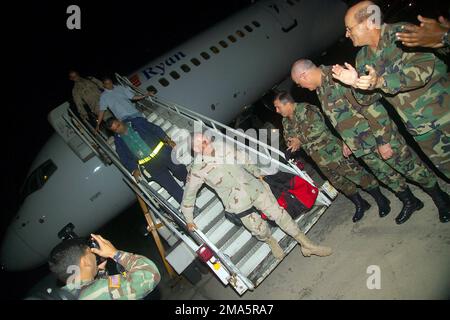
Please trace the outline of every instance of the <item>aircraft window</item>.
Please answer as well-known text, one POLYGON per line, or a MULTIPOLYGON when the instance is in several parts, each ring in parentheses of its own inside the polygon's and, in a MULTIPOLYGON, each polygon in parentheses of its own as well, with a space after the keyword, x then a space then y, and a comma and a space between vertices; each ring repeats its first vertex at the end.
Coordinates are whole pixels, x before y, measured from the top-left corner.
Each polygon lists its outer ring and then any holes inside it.
POLYGON ((213 46, 211 48, 210 46, 210 50, 215 54, 218 54, 220 51, 217 47, 213 46))
POLYGON ((229 38, 228 39, 233 43, 234 43, 238 40, 233 36, 231 35, 227 37, 229 38))
POLYGON ((159 91, 153 86, 149 86, 148 88, 147 86, 147 91, 149 92, 153 92, 155 94, 159 91))
POLYGON ((20 197, 22 201, 29 195, 42 188, 52 175, 57 169, 56 165, 54 164, 52 160, 48 160, 45 162, 31 173, 29 177, 26 180, 22 188, 20 197))
POLYGON ((252 23, 255 27, 259 28, 261 26, 259 22, 255 21, 252 22, 252 23))
POLYGON ((210 59, 210 55, 208 53, 204 52, 203 51, 200 55, 206 60, 210 59))
POLYGON ((164 78, 160 78, 162 79, 159 79, 159 83, 164 87, 166 87, 170 84, 168 80, 164 78))
POLYGON ((238 30, 236 33, 238 36, 242 38, 245 37, 244 31, 243 33, 241 30, 238 30))
POLYGON ((184 63, 181 67, 182 70, 186 73, 190 72, 190 70, 191 70, 189 66, 185 64, 184 63))
POLYGON ((253 30, 250 26, 246 25, 244 28, 249 32, 252 32, 253 30))
POLYGON ((178 80, 180 77, 181 76, 177 73, 179 72, 173 71, 171 72, 170 73, 171 77, 175 80, 178 80))
POLYGON ((218 43, 224 48, 227 48, 228 46, 228 44, 224 41, 223 40, 218 43))
POLYGON ((191 61, 195 66, 199 66, 200 65, 200 61, 198 59, 194 58, 192 59, 191 60, 191 61))

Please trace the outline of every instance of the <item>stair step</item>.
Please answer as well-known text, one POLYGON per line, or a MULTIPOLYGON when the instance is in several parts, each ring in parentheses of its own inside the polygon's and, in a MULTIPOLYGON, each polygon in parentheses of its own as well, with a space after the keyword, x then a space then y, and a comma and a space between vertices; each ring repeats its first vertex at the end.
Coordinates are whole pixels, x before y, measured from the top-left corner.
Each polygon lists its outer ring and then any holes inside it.
POLYGON ((223 207, 221 203, 218 199, 213 199, 217 201, 212 201, 210 205, 208 205, 205 209, 201 210, 197 217, 194 218, 194 221, 198 227, 202 230, 207 226, 211 224, 211 222, 222 214, 223 216, 223 207))
POLYGON ((238 267, 245 276, 249 274, 260 264, 262 260, 269 256, 272 256, 270 247, 265 243, 260 241, 257 245, 249 251, 247 255, 239 262, 238 267))
POLYGON ((239 227, 233 224, 232 228, 230 228, 216 244, 217 245, 215 246, 221 250, 223 250, 227 244, 231 243, 231 241, 235 240, 241 232, 240 231, 241 227, 239 227))
POLYGON ((177 135, 175 134, 181 130, 176 126, 174 125, 166 132, 169 137, 173 140, 174 140, 174 136, 177 135))
POLYGON ((212 219, 207 221, 206 222, 203 226, 201 230, 206 234, 209 232, 211 235, 211 232, 209 231, 217 229, 220 225, 225 219, 223 214, 223 210, 220 210, 218 215, 214 215, 212 219))
POLYGON ((155 125, 160 126, 164 123, 165 119, 161 118, 158 118, 154 123, 155 125))
POLYGON ((151 113, 153 114, 150 114, 147 118, 148 121, 152 123, 158 119, 158 115, 155 113, 151 113))
MULTIPOLYGON (((248 265, 245 269, 245 274, 252 283, 257 287, 264 279, 281 261, 276 260, 272 254, 267 254, 257 265, 256 267, 248 265)), ((285 236, 280 242, 279 240, 279 245, 283 248, 285 253, 289 253, 296 245, 296 243, 291 237, 285 236)))
POLYGON ((170 127, 171 129, 172 123, 168 121, 165 122, 165 123, 161 125, 161 129, 166 132, 167 132, 167 129, 168 131, 170 127))
POLYGON ((234 256, 242 247, 244 243, 248 242, 252 237, 251 233, 246 229, 242 226, 226 243, 222 245, 221 249, 224 253, 230 257, 234 256))
POLYGON ((245 244, 243 243, 240 244, 241 246, 239 250, 233 255, 231 257, 232 262, 237 265, 248 253, 253 248, 261 242, 254 237, 250 237, 250 238, 245 244))
MULTIPOLYGON (((260 241, 260 245, 251 250, 239 263, 238 267, 240 268, 244 275, 248 276, 252 272, 266 259, 273 257, 270 247, 264 242, 260 241)), ((283 249, 285 253, 288 252, 286 247, 291 244, 291 248, 295 246, 296 242, 293 238, 287 235, 279 228, 272 228, 273 230, 272 236, 277 240, 279 244, 283 249)))
POLYGON ((214 226, 214 227, 209 230, 206 234, 212 243, 213 243, 217 246, 219 242, 228 240, 231 236, 228 232, 232 229, 233 229, 234 224, 232 224, 229 220, 224 217, 214 226))
POLYGON ((201 209, 205 207, 215 196, 215 194, 208 189, 206 188, 202 188, 199 195, 196 200, 196 206, 201 209))

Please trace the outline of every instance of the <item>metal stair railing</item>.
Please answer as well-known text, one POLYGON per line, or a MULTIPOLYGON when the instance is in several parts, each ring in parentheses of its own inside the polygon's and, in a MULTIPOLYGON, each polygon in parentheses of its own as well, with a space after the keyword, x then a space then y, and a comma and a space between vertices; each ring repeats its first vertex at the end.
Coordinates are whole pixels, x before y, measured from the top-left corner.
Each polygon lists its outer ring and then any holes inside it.
MULTIPOLYGON (((116 153, 109 145, 102 135, 98 135, 94 136, 80 120, 69 109, 68 118, 64 116, 64 119, 71 127, 88 145, 98 156, 99 154, 96 147, 100 148, 114 165, 117 167, 122 174, 126 183, 138 194, 142 197, 151 210, 150 213, 156 214, 160 220, 164 223, 167 228, 186 243, 194 253, 202 246, 197 244, 194 241, 179 230, 173 225, 161 211, 162 210, 168 213, 175 220, 177 224, 186 227, 186 223, 184 219, 180 217, 179 211, 175 208, 163 197, 141 180, 137 184, 134 178, 122 164, 119 159, 116 153), (96 142, 97 146, 92 145, 92 142, 96 142)), ((232 277, 237 277, 246 285, 248 289, 253 290, 254 286, 250 280, 242 274, 236 266, 226 255, 222 254, 218 248, 198 229, 191 233, 198 242, 207 246, 221 262, 232 277)))
MULTIPOLYGON (((160 97, 148 97, 149 102, 179 115, 183 117, 197 122, 211 130, 216 134, 232 144, 235 144, 250 154, 257 155, 260 159, 262 158, 271 163, 272 163, 290 173, 300 176, 314 186, 318 187, 310 176, 301 170, 295 165, 286 159, 284 154, 279 150, 240 131, 232 128, 217 121, 193 111, 173 102, 170 102, 160 97), (232 138, 226 134, 222 133, 221 128, 234 135, 240 137, 245 141, 250 141, 248 145, 232 138), (252 149, 252 145, 258 147, 258 150, 252 149), (274 158, 271 154, 275 155, 279 158, 274 158), (260 152, 261 148, 264 152, 260 152)), ((143 95, 146 93, 134 86, 126 77, 116 74, 116 78, 120 84, 129 87, 137 93, 143 95)), ((322 190, 319 187, 319 194, 317 200, 324 205, 331 206, 331 200, 323 194, 322 190)), ((154 111, 148 106, 141 103, 140 105, 150 112, 154 111)))

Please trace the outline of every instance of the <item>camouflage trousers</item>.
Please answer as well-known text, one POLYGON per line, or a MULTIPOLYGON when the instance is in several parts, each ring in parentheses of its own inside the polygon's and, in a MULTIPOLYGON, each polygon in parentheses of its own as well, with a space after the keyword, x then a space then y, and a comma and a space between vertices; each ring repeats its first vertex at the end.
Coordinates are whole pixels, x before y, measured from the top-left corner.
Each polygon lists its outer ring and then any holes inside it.
POLYGON ((434 186, 437 181, 435 175, 431 172, 414 152, 406 143, 405 139, 395 130, 392 135, 390 143, 393 151, 393 156, 387 160, 383 160, 379 154, 375 152, 362 156, 361 158, 367 165, 378 179, 387 185, 390 189, 396 193, 403 191, 407 188, 406 180, 405 177, 417 183, 423 187, 428 188, 434 186))
POLYGON ((450 123, 448 123, 438 127, 438 128, 427 133, 419 136, 414 136, 414 138, 424 152, 437 168, 440 171, 450 180, 450 123))
POLYGON ((336 141, 326 144, 328 145, 319 151, 317 150, 305 150, 318 166, 322 172, 334 187, 347 196, 357 193, 357 186, 359 185, 362 189, 367 190, 378 187, 379 185, 375 177, 371 174, 352 157, 347 159, 343 157, 341 142, 336 139, 336 141))
MULTIPOLYGON (((294 237, 301 232, 294 220, 291 217, 282 207, 280 207, 275 197, 270 190, 269 185, 264 182, 265 188, 261 190, 259 195, 253 203, 253 206, 264 213, 268 218, 273 221, 287 234, 294 237)), ((241 220, 245 227, 260 241, 267 241, 271 236, 271 232, 268 223, 261 218, 260 214, 256 213, 253 213, 242 218, 241 220)))

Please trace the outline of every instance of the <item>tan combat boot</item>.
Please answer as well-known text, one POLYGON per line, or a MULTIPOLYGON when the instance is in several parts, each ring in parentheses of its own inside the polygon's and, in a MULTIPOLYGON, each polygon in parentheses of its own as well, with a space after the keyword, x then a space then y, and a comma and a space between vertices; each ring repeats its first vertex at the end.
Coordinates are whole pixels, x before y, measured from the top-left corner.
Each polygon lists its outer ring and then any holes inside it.
POLYGON ((283 259, 285 255, 283 250, 280 246, 275 238, 271 237, 265 241, 269 246, 272 252, 272 253, 277 260, 281 260, 283 259))
POLYGON ((301 250, 303 255, 306 257, 313 255, 322 256, 320 257, 328 256, 332 254, 332 249, 328 247, 316 245, 310 240, 306 237, 306 235, 301 232, 294 237, 301 246, 301 250))

